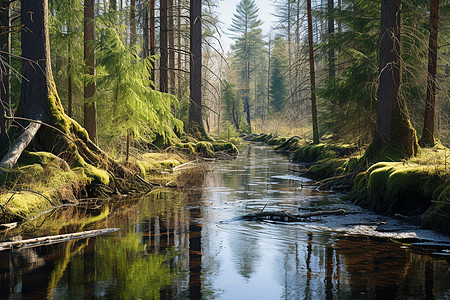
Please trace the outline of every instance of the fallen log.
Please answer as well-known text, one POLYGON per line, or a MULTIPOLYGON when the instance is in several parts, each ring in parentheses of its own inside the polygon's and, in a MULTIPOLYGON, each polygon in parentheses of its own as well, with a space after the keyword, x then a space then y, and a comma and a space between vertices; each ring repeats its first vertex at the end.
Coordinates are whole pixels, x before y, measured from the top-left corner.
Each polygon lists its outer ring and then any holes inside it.
POLYGON ((20 156, 24 150, 29 144, 32 140, 41 126, 41 124, 32 122, 25 129, 23 133, 17 138, 11 146, 9 151, 3 158, 0 162, 0 174, 11 170, 15 165, 20 156))
POLYGON ((314 211, 309 213, 301 214, 289 214, 284 212, 270 211, 262 211, 258 213, 248 214, 238 218, 232 220, 242 220, 257 221, 270 220, 286 222, 296 222, 303 221, 311 217, 326 215, 341 215, 359 213, 352 211, 347 211, 343 209, 336 209, 338 210, 320 211, 314 211))
POLYGON ((336 209, 338 210, 324 211, 314 211, 309 213, 294 215, 298 218, 303 218, 303 219, 312 217, 316 216, 327 215, 344 215, 348 213, 355 213, 353 212, 346 212, 346 210, 342 209, 336 209))
POLYGON ((16 241, 6 242, 0 243, 0 251, 2 251, 17 248, 23 249, 59 243, 77 239, 83 239, 96 236, 114 232, 118 231, 121 228, 105 228, 107 229, 102 229, 86 231, 68 234, 57 235, 53 236, 48 236, 16 241))

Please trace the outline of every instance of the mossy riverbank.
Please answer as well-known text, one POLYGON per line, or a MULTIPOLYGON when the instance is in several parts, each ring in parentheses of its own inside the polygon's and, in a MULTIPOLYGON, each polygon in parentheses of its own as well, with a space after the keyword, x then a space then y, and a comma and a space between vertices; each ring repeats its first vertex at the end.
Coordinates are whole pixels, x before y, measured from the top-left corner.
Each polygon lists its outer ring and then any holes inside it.
POLYGON ((305 164, 304 175, 318 180, 324 187, 332 189, 346 189, 349 193, 344 197, 348 200, 375 211, 392 215, 403 215, 419 223, 425 228, 433 229, 450 236, 450 150, 442 146, 421 149, 419 157, 408 160, 381 162, 369 165, 363 161, 364 150, 355 145, 331 143, 311 144, 299 137, 281 138, 268 134, 256 135, 252 140, 275 146, 275 151, 288 156, 295 162, 305 164))
POLYGON ((91 166, 90 170, 76 164, 71 165, 59 157, 47 152, 24 152, 13 170, 0 174, 0 223, 28 220, 38 215, 42 212, 63 205, 71 205, 88 198, 107 198, 113 195, 143 193, 155 187, 170 185, 175 186, 190 184, 186 179, 192 173, 204 172, 204 168, 200 161, 205 158, 227 158, 235 156, 238 152, 236 146, 226 141, 198 141, 194 139, 174 145, 152 152, 138 153, 128 162, 123 161, 123 157, 117 157, 116 161, 121 165, 129 169, 134 176, 128 180, 142 182, 138 184, 128 184, 126 180, 122 180, 120 190, 112 183, 118 180, 111 180, 112 175, 100 167, 91 166))

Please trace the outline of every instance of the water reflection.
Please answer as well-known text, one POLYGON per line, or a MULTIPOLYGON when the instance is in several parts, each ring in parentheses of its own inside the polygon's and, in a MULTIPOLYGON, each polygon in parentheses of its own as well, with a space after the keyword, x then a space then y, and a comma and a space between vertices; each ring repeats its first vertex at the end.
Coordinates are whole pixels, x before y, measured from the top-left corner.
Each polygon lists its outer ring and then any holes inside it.
MULTIPOLYGON (((236 221, 222 222, 246 213, 259 211, 264 207, 268 210, 296 211, 298 207, 338 201, 335 195, 317 191, 307 185, 309 181, 290 172, 292 165, 265 147, 249 147, 236 160, 215 162, 216 171, 208 173, 203 182, 203 172, 188 179, 200 187, 189 190, 157 190, 141 199, 116 201, 108 207, 94 212, 81 208, 65 210, 48 217, 36 234, 43 235, 99 228, 120 227, 120 231, 108 235, 37 248, 0 252, 0 298, 101 299, 372 299, 406 299, 410 298, 441 299, 450 297, 449 262, 443 252, 384 239, 331 231, 321 226, 330 220, 316 220, 313 227, 309 222, 292 224, 285 223, 236 221)), ((31 236, 23 232, 24 238, 31 236)))

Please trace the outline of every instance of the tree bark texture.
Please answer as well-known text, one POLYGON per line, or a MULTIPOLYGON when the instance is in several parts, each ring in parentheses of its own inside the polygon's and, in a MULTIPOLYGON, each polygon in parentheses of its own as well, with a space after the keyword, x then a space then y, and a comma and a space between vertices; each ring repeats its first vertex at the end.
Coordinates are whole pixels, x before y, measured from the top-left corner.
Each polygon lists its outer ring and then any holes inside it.
POLYGON ((308 30, 309 56, 310 73, 311 93, 311 106, 312 114, 313 136, 313 143, 319 143, 319 136, 318 127, 317 114, 316 97, 315 90, 316 86, 315 81, 315 72, 314 59, 313 36, 312 26, 311 5, 311 0, 307 0, 307 8, 308 30))
POLYGON ((376 129, 371 151, 367 151, 374 157, 378 157, 384 150, 383 149, 389 142, 403 157, 409 157, 416 154, 417 150, 417 142, 415 132, 411 126, 407 113, 399 98, 400 74, 400 48, 401 0, 382 0, 381 5, 381 26, 379 44, 379 77, 378 100, 376 129))
POLYGON ((137 40, 136 25, 136 0, 130 0, 130 43, 131 45, 135 45, 137 40))
MULTIPOLYGON (((152 56, 156 54, 156 41, 155 20, 155 0, 150 0, 150 6, 149 10, 150 16, 149 15, 150 21, 150 55, 152 56)), ((150 77, 153 82, 155 82, 155 64, 156 63, 152 62, 152 68, 151 72, 150 77)))
POLYGON ((168 92, 168 0, 160 0, 160 91, 166 93, 168 92))
POLYGON ((97 113, 96 104, 92 98, 94 97, 96 88, 95 82, 93 78, 95 74, 95 56, 94 52, 95 32, 95 26, 94 22, 95 18, 95 0, 85 0, 84 9, 84 57, 86 64, 86 72, 91 78, 86 83, 84 89, 84 126, 88 133, 91 140, 97 145, 97 113))
POLYGON ((201 91, 202 87, 202 27, 201 13, 202 5, 201 0, 192 0, 190 3, 190 49, 191 53, 190 64, 190 95, 189 118, 189 123, 201 130, 204 132, 202 118, 202 95, 201 91))
MULTIPOLYGON (((334 33, 334 15, 333 17, 334 11, 334 0, 328 0, 327 4, 328 20, 328 38, 329 42, 333 37, 334 33)), ((328 50, 328 60, 329 74, 329 78, 334 78, 335 76, 335 49, 331 46, 328 50)))
POLYGON ((149 20, 149 6, 146 4, 144 4, 143 13, 143 57, 145 58, 149 57, 150 51, 150 46, 149 41, 150 43, 150 38, 149 25, 150 27, 149 20))
POLYGON ((11 52, 10 27, 10 4, 9 0, 0 0, 0 50, 2 51, 0 54, 0 143, 5 143, 7 140, 6 132, 9 123, 5 116, 12 116, 10 94, 10 78, 11 70, 9 66, 11 62, 9 53, 11 52))
POLYGON ((436 94, 436 82, 437 62, 438 40, 439 3, 439 0, 430 0, 430 23, 431 27, 430 31, 429 44, 428 69, 425 112, 424 119, 424 126, 422 136, 420 142, 421 146, 434 146, 435 144, 434 136, 435 126, 435 116, 436 94))
POLYGON ((169 79, 170 92, 173 96, 174 95, 176 94, 175 83, 175 58, 174 35, 174 2, 173 0, 169 0, 168 3, 168 41, 169 47, 168 45, 169 51, 168 49, 169 79))

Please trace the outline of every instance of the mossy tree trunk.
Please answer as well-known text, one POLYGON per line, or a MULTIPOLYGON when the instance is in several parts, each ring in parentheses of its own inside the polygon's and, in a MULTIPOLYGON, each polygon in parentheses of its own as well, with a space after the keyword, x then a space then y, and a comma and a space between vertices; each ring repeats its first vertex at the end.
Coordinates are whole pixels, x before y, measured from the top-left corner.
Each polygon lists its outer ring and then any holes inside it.
POLYGON ((398 160, 416 155, 418 148, 417 140, 415 131, 412 127, 405 108, 399 96, 400 78, 400 35, 401 13, 401 0, 382 0, 381 5, 381 28, 379 44, 379 77, 378 100, 376 128, 375 135, 366 155, 369 161, 389 159, 398 160))
MULTIPOLYGON (((8 162, 16 161, 29 141, 33 140, 28 149, 33 150, 50 152, 66 161, 70 167, 81 167, 89 177, 100 183, 113 185, 134 175, 128 170, 111 159, 90 140, 85 129, 65 114, 54 83, 51 66, 48 21, 48 0, 21 0, 21 9, 22 34, 21 39, 23 63, 23 77, 27 80, 22 80, 21 95, 16 115, 17 131, 12 133, 12 137, 20 135, 12 145, 16 146, 3 157, 9 157, 9 161, 4 164, 5 159, 2 160, 2 165, 8 165, 8 162), (41 126, 30 126, 37 124, 41 126), (24 132, 21 128, 26 128, 24 132), (107 171, 112 175, 107 175, 107 171)), ((9 144, 0 145, 1 150, 8 149, 9 144)), ((127 190, 123 185, 114 185, 121 190, 127 190)))
POLYGON ((421 146, 434 146, 435 144, 434 136, 435 122, 436 87, 437 56, 438 46, 438 30, 439 8, 439 0, 430 0, 430 23, 431 27, 429 41, 428 73, 427 83, 426 102, 424 120, 424 126, 422 136, 419 142, 421 146))

